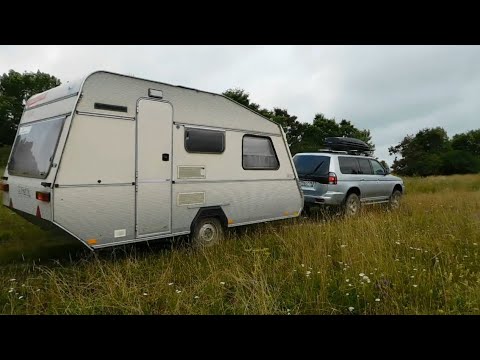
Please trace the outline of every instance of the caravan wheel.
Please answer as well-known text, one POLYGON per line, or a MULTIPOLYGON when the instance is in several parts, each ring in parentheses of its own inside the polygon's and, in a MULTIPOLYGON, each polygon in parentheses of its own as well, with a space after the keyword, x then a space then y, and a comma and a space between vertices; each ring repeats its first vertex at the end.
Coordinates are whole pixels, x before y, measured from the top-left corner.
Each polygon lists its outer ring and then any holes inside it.
POLYGON ((222 226, 220 222, 217 218, 200 218, 196 223, 193 230, 192 237, 192 246, 196 248, 200 248, 209 247, 214 245, 220 242, 224 237, 224 231, 222 226))

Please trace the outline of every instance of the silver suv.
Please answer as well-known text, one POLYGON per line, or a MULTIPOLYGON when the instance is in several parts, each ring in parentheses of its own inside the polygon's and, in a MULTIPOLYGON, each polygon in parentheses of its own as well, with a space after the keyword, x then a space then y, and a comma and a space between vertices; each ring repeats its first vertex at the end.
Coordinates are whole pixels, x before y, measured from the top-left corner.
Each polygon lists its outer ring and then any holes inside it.
POLYGON ((354 215, 360 210, 360 204, 388 203, 391 208, 398 208, 401 197, 405 192, 405 187, 401 178, 391 175, 389 169, 385 169, 374 157, 359 155, 353 155, 343 151, 323 151, 314 153, 297 153, 293 158, 304 195, 304 209, 307 215, 312 206, 341 206, 347 215, 354 215))

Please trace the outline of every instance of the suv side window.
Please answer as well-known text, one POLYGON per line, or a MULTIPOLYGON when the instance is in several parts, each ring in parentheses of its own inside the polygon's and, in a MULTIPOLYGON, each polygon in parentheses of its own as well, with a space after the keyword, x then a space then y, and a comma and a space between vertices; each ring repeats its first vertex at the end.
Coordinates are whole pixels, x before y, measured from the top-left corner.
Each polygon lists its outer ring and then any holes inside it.
POLYGON ((338 158, 341 174, 359 174, 359 166, 356 158, 352 157, 340 156, 338 158))
POLYGON ((371 164, 375 175, 383 175, 385 174, 385 170, 381 164, 377 161, 372 159, 370 159, 370 162, 371 164))
POLYGON ((372 175, 373 173, 372 168, 371 168, 369 159, 359 158, 357 158, 360 168, 360 173, 363 174, 368 174, 372 175))

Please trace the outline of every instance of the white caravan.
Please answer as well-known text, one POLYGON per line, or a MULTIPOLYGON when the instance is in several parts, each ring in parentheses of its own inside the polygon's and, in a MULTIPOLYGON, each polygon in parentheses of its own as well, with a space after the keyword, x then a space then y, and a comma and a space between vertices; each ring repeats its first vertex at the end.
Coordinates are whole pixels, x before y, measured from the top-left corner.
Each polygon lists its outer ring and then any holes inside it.
POLYGON ((26 104, 3 178, 3 204, 32 220, 29 214, 50 222, 74 236, 91 249, 154 239, 190 234, 196 245, 204 246, 215 243, 222 237, 224 228, 298 216, 303 206, 303 196, 282 127, 223 95, 102 71, 91 74, 79 81, 67 83, 31 97, 26 104))

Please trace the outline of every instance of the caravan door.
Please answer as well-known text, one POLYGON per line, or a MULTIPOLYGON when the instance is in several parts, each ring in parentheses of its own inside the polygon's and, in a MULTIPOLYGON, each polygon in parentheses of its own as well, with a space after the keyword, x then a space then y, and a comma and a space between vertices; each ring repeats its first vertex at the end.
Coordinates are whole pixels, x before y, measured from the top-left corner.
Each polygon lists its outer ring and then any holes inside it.
POLYGON ((172 160, 172 106, 168 103, 154 100, 142 99, 138 101, 137 114, 137 126, 136 147, 137 151, 136 198, 136 236, 140 237, 171 232, 171 212, 172 160))

